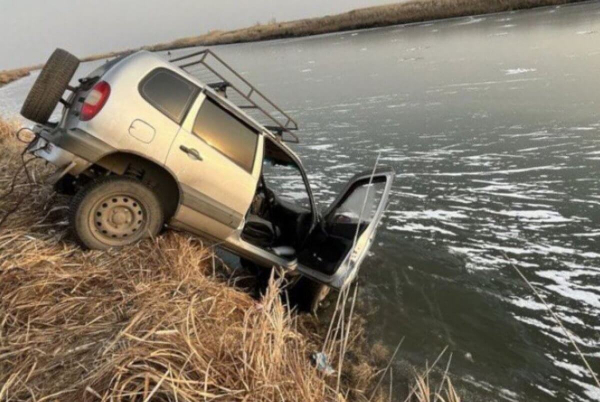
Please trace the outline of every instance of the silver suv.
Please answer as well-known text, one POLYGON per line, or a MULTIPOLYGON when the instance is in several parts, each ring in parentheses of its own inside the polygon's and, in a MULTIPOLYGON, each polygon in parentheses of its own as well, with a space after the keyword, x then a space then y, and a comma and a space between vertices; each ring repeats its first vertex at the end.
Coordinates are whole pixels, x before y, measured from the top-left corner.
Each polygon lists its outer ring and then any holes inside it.
POLYGON ((384 211, 394 176, 392 169, 378 169, 358 174, 350 180, 330 206, 323 213, 317 210, 305 171, 299 158, 284 142, 298 139, 292 131, 298 127, 291 118, 212 52, 206 50, 168 61, 156 54, 142 51, 110 61, 78 81, 76 87, 68 85, 79 65, 79 59, 58 48, 50 58, 27 97, 21 112, 23 116, 38 123, 33 129, 37 135, 27 150, 55 165, 57 169, 51 179, 57 191, 73 195, 70 217, 73 234, 84 246, 94 249, 120 247, 157 234, 166 226, 185 230, 217 243, 248 261, 263 267, 277 266, 293 275, 298 274, 314 284, 340 289, 352 281, 375 236, 376 228, 384 211), (48 122, 58 102, 64 105, 60 121, 48 122), (200 73, 200 67, 212 74, 210 78, 200 73), (71 95, 62 99, 67 89, 71 95), (260 122, 261 117, 272 125, 260 122))

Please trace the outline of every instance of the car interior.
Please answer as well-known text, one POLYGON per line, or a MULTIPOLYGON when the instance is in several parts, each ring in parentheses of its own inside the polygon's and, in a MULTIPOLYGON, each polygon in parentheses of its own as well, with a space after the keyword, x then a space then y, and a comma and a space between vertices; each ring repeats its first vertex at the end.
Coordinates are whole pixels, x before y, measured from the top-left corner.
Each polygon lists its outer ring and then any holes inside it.
MULTIPOLYGON (((286 198, 281 195, 280 184, 288 179, 294 181, 300 186, 301 177, 300 170, 295 161, 280 147, 271 139, 265 136, 265 144, 263 164, 263 170, 258 184, 256 193, 246 218, 246 223, 242 232, 242 238, 249 243, 271 251, 279 256, 292 260, 297 257, 296 252, 301 248, 310 231, 313 212, 308 202, 296 202, 292 199, 286 198)), ((302 181, 303 190, 308 200, 308 194, 304 182, 302 181)))
POLYGON ((385 179, 372 181, 368 178, 351 183, 334 202, 332 208, 326 212, 321 222, 309 236, 298 256, 299 263, 303 265, 320 271, 328 275, 334 274, 355 245, 357 240, 367 227, 373 218, 385 187, 385 179))
POLYGON ((265 144, 263 169, 254 199, 247 215, 242 237, 245 241, 270 251, 277 255, 292 260, 297 258, 299 263, 329 275, 333 274, 351 250, 356 240, 370 223, 385 187, 385 180, 377 179, 373 181, 365 179, 352 182, 334 202, 333 206, 311 231, 312 213, 309 202, 303 202, 302 191, 308 199, 308 193, 296 162, 281 148, 270 139, 266 139, 265 144), (283 191, 297 195, 295 199, 283 196, 283 191))

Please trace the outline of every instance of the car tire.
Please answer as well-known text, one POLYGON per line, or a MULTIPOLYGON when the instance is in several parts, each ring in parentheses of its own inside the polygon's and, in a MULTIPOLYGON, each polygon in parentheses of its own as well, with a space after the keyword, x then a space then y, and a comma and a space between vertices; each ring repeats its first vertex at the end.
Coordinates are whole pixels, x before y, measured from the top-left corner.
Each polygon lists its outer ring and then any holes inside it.
POLYGON ((320 304, 328 294, 331 289, 327 286, 305 277, 301 277, 289 288, 288 292, 291 305, 297 307, 299 311, 303 312, 316 313, 320 304))
POLYGON ((164 213, 158 197, 152 190, 138 180, 129 177, 117 176, 108 176, 91 182, 85 186, 73 197, 70 208, 70 223, 71 229, 77 241, 85 247, 91 249, 105 249, 122 247, 136 242, 144 238, 156 236, 164 225, 164 213))
POLYGON ((79 59, 63 49, 56 49, 52 54, 42 69, 23 104, 21 111, 21 115, 27 119, 42 124, 46 123, 66 90, 70 81, 75 73, 80 63, 79 59))
POLYGON ((74 196, 78 191, 80 187, 76 177, 70 174, 66 174, 56 182, 53 187, 56 192, 63 195, 74 196))

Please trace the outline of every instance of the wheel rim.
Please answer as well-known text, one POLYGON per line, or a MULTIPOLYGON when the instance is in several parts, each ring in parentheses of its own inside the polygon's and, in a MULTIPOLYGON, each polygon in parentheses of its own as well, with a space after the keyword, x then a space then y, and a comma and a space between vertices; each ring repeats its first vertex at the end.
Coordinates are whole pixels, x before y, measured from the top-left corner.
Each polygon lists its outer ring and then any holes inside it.
POLYGON ((136 198, 126 194, 115 194, 106 197, 94 205, 90 213, 89 220, 90 227, 93 228, 92 232, 97 239, 106 244, 117 246, 128 244, 135 240, 141 236, 147 224, 148 219, 147 210, 136 198))

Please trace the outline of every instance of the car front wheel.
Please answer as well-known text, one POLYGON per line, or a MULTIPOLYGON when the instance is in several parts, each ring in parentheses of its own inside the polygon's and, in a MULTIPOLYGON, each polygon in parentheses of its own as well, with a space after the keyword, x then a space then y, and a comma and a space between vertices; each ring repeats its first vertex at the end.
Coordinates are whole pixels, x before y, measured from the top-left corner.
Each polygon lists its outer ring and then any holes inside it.
POLYGON ((156 236, 164 225, 164 216, 159 199, 153 191, 141 182, 132 178, 119 176, 110 176, 95 180, 84 187, 74 196, 70 209, 70 224, 75 237, 84 246, 91 249, 106 249, 114 247, 122 247, 136 242, 147 237, 156 236))
POLYGON ((289 288, 289 296, 291 304, 297 307, 299 311, 312 313, 316 313, 320 304, 325 298, 329 294, 330 288, 322 284, 305 277, 301 277, 289 288))

